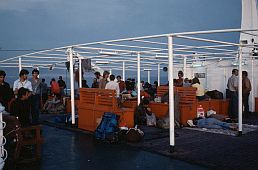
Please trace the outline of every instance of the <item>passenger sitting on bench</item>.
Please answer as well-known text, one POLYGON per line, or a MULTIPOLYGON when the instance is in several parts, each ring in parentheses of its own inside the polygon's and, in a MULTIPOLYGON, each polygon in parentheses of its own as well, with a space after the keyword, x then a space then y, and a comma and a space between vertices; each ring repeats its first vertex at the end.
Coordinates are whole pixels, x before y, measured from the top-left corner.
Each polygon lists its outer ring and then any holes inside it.
POLYGON ((11 105, 10 110, 11 115, 18 117, 18 118, 20 122, 22 127, 25 127, 31 125, 30 116, 31 103, 30 103, 29 99, 28 99, 30 95, 30 91, 27 89, 23 87, 21 87, 18 91, 17 97, 19 97, 13 101, 11 105))
POLYGON ((154 114, 154 113, 151 112, 151 108, 149 108, 149 100, 145 98, 143 98, 143 99, 139 105, 136 109, 134 115, 134 119, 135 125, 143 125, 152 126, 156 126, 156 118, 154 114))
POLYGON ((193 77, 192 83, 192 87, 193 87, 197 88, 196 93, 196 97, 200 102, 200 100, 204 100, 206 98, 205 95, 204 89, 202 85, 200 85, 200 82, 198 78, 196 76, 194 79, 193 77))
POLYGON ((216 129, 224 129, 237 130, 237 126, 235 124, 231 124, 224 122, 218 120, 214 118, 206 118, 201 117, 193 119, 193 124, 199 128, 216 129))

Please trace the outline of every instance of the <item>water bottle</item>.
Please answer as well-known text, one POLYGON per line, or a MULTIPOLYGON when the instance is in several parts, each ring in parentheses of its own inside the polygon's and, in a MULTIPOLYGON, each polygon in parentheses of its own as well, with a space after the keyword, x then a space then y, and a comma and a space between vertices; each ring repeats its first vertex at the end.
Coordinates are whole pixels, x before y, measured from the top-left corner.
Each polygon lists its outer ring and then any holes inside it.
POLYGON ((197 108, 197 117, 205 117, 205 113, 203 108, 202 105, 199 105, 197 108))

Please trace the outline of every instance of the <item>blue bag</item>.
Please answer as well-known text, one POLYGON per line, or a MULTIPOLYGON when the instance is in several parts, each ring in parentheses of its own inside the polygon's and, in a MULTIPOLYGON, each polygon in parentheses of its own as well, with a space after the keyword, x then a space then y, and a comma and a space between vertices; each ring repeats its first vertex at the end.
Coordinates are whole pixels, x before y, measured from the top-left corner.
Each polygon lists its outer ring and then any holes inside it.
POLYGON ((117 142, 118 140, 118 134, 117 136, 118 128, 118 124, 119 116, 113 113, 107 112, 105 112, 102 117, 101 123, 100 123, 95 132, 95 135, 96 139, 104 141, 113 142, 117 142))

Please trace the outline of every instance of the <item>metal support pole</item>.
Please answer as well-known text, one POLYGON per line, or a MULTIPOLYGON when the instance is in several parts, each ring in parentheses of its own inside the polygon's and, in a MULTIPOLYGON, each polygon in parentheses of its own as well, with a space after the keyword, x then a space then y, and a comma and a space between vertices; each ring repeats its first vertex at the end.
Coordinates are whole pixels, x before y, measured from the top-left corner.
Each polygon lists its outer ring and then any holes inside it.
POLYGON ((112 69, 110 69, 110 71, 109 72, 111 76, 112 73, 112 69))
POLYGON ((242 134, 242 113, 243 109, 242 102, 242 46, 240 46, 239 49, 239 70, 238 79, 239 77, 238 82, 239 80, 238 85, 239 88, 238 89, 238 133, 240 137, 242 134))
POLYGON ((82 88, 82 65, 81 58, 79 58, 79 88, 82 88))
POLYGON ((168 38, 168 67, 169 85, 169 109, 170 127, 170 152, 174 152, 175 143, 174 118, 174 96, 173 79, 173 38, 174 37, 170 36, 168 38))
POLYGON ((122 66, 123 68, 122 77, 123 75, 122 80, 126 81, 125 80, 125 62, 123 60, 123 66, 122 66))
POLYGON ((160 62, 158 65, 158 86, 160 86, 160 62))
POLYGON ((148 83, 151 84, 150 79, 150 70, 147 71, 148 77, 148 83))
POLYGON ((183 65, 184 63, 183 67, 183 71, 184 75, 183 78, 186 78, 186 73, 187 75, 186 71, 187 61, 187 57, 185 55, 184 60, 184 61, 183 65))
POLYGON ((140 73, 140 53, 138 53, 137 56, 137 96, 138 106, 140 103, 140 91, 141 87, 140 89, 141 82, 140 73))
POLYGON ((20 56, 19 58, 19 64, 18 62, 19 66, 19 73, 22 69, 22 60, 20 56))
POLYGON ((251 63, 251 76, 252 74, 251 80, 251 84, 253 88, 251 91, 251 106, 252 104, 251 111, 254 112, 255 112, 255 108, 254 93, 255 90, 254 85, 254 58, 252 58, 251 63))
POLYGON ((72 124, 75 124, 75 105, 74 90, 74 76, 73 61, 73 52, 72 48, 69 48, 69 53, 70 69, 70 80, 71 96, 71 110, 72 120, 72 124))

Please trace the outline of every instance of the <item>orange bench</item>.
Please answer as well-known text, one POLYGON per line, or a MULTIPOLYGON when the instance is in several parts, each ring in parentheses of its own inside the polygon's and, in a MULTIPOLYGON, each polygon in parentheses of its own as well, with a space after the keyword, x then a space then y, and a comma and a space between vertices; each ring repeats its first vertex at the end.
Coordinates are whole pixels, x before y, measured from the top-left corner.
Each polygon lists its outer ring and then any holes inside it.
POLYGON ((80 91, 80 100, 78 106, 79 116, 78 123, 78 127, 85 130, 91 131, 95 131, 95 130, 100 122, 103 114, 105 113, 103 112, 112 112, 120 116, 120 119, 119 126, 123 126, 125 125, 129 127, 133 127, 134 125, 134 110, 131 108, 119 108, 116 96, 115 90, 100 89, 89 88, 91 89, 81 88, 80 91))
MULTIPOLYGON (((196 89, 192 87, 174 87, 174 91, 179 94, 180 98, 179 104, 180 110, 180 123, 183 125, 187 125, 187 120, 192 119, 196 117, 197 107, 198 105, 202 105, 202 108, 203 106, 205 112, 206 112, 211 109, 217 112, 217 114, 221 114, 227 116, 228 116, 228 112, 229 100, 223 99, 224 100, 218 99, 213 99, 206 101, 198 101, 196 98, 196 89)), ((160 94, 165 94, 168 90, 168 86, 161 86, 157 88, 157 93, 160 94)))

